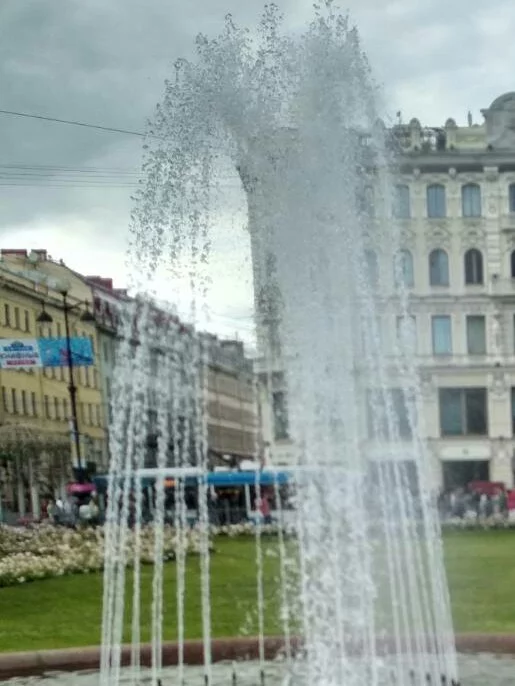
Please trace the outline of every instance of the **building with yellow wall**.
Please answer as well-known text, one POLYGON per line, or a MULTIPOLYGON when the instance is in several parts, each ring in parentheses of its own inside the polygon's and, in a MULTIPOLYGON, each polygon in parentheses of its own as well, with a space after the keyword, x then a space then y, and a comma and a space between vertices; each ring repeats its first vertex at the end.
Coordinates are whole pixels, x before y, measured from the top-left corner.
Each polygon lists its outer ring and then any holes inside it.
MULTIPOLYGON (((91 288, 84 279, 63 264, 52 261, 44 251, 2 250, 0 262, 0 337, 11 339, 66 336, 62 290, 68 292, 70 336, 86 336, 91 339, 95 355, 95 365, 91 367, 74 367, 74 379, 77 390, 77 416, 83 466, 88 462, 105 469, 105 415, 99 373, 96 363, 98 344, 95 323, 81 321, 81 314, 92 305, 91 288), (52 317, 52 323, 38 323, 37 319, 43 309, 52 317)), ((69 386, 69 372, 66 367, 22 370, 0 370, 1 401, 0 406, 0 483, 4 484, 2 498, 4 505, 23 514, 29 510, 37 514, 39 507, 39 498, 61 492, 65 482, 71 479, 74 454, 70 420, 71 414, 69 386)))

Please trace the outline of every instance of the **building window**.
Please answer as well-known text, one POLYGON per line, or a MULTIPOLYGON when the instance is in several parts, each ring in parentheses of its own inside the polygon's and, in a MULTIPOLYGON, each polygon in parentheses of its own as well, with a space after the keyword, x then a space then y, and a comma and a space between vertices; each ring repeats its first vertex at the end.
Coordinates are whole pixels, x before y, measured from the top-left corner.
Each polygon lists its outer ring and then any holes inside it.
POLYGON ((401 350, 415 354, 417 349, 417 334, 416 317, 411 315, 409 316, 398 316, 396 320, 396 324, 397 342, 401 350))
POLYGON ((509 209, 510 213, 515 213, 515 184, 511 183, 509 187, 509 209))
POLYGON ((515 389, 513 386, 511 389, 511 406, 512 428, 512 433, 515 437, 515 389))
POLYGON ((400 219, 407 219, 411 217, 410 202, 410 190, 408 185, 397 185, 394 190, 393 207, 393 217, 400 219))
POLYGON ((465 389, 455 388, 447 388, 439 390, 440 421, 441 436, 482 435, 487 435, 487 393, 485 388, 469 388, 465 389))
POLYGON ((369 439, 380 439, 397 438, 408 439, 412 437, 412 427, 410 421, 408 407, 408 398, 404 390, 395 388, 385 391, 373 390, 368 392, 368 406, 367 410, 368 432, 369 439))
POLYGON ((30 313, 27 309, 24 312, 24 331, 26 332, 30 332, 31 328, 30 323, 30 313))
POLYGON ((4 304, 4 325, 10 327, 11 325, 10 311, 10 307, 9 304, 4 304))
POLYGON ((413 258, 410 251, 404 249, 397 253, 394 259, 394 274, 395 282, 398 286, 402 285, 406 287, 413 287, 414 283, 413 258))
POLYGON ((62 323, 58 322, 56 324, 56 334, 58 338, 62 337, 62 329, 61 324, 62 323))
POLYGON ((481 202, 481 190, 479 185, 471 183, 462 186, 462 213, 463 217, 480 217, 482 213, 481 202))
POLYGON ((36 393, 32 391, 31 396, 31 405, 32 415, 37 417, 38 413, 37 402, 36 393))
POLYGON ((63 398, 62 402, 63 412, 63 419, 66 420, 69 418, 68 407, 68 402, 66 398, 63 398))
POLYGON ((13 415, 18 413, 18 407, 16 389, 11 389, 11 393, 12 411, 13 415))
POLYGON ((60 413, 60 405, 59 398, 55 397, 54 398, 54 417, 59 420, 61 418, 60 413))
POLYGON ((427 197, 427 216, 430 218, 442 218, 446 217, 446 195, 445 186, 439 184, 428 185, 426 193, 427 197))
POLYGON ((515 279, 515 250, 511 252, 510 262, 511 264, 511 278, 514 279, 515 279))
POLYGON ((96 405, 96 424, 97 426, 101 426, 102 425, 101 416, 101 409, 100 405, 96 405))
POLYGON ((45 394, 44 399, 44 414, 46 418, 50 419, 51 417, 50 411, 49 396, 45 394))
POLYGON ((467 350, 470 355, 482 355, 486 354, 486 329, 485 316, 481 315, 472 315, 466 317, 467 343, 467 350))
POLYGON ((369 285, 376 288, 378 284, 379 274, 377 254, 372 250, 365 250, 365 262, 366 278, 369 285))
POLYGON ((85 367, 84 370, 84 374, 85 384, 86 386, 90 386, 90 372, 89 367, 85 367))
POLYGON ((5 386, 2 386, 2 398, 3 410, 8 413, 8 407, 7 394, 7 390, 5 386))
POLYGON ((16 329, 20 329, 20 312, 18 307, 14 307, 14 328, 16 329))
POLYGON ((21 390, 21 411, 23 415, 27 415, 28 413, 27 399, 27 395, 25 390, 21 390))
POLYGON ((483 274, 483 258, 482 253, 478 249, 472 248, 467 251, 464 256, 465 285, 478 285, 483 284, 484 277, 483 274))
POLYGON ((88 406, 88 421, 89 425, 93 425, 93 408, 92 404, 89 403, 88 406))
POLYGON ((272 404, 274 428, 274 436, 275 440, 284 440, 289 438, 289 428, 286 393, 282 391, 277 391, 272 394, 272 404))
POLYGON ((429 266, 430 286, 449 286, 449 264, 447 252, 442 249, 434 249, 429 256, 429 266))
POLYGON ((452 355, 452 328, 451 317, 448 315, 438 315, 432 317, 432 335, 433 353, 436 355, 452 355))

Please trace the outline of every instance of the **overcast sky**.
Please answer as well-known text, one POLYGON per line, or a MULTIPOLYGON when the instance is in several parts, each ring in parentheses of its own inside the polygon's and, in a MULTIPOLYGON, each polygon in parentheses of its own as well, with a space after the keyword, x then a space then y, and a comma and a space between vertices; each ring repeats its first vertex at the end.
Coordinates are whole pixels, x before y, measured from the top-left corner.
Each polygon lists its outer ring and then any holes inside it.
MULTIPOLYGON (((141 131, 161 96, 164 82, 177 56, 192 56, 194 36, 200 31, 216 35, 227 12, 232 12, 238 24, 255 25, 264 3, 257 0, 3 0, 0 4, 0 108, 141 131)), ((62 258, 77 271, 114 276, 120 286, 125 282, 124 265, 131 187, 142 159, 140 138, 0 115, 0 247, 45 247, 54 258, 62 258), (79 171, 61 171, 49 179, 49 166, 72 168, 79 171), (85 171, 86 167, 99 170, 94 175, 85 171)), ((463 124, 470 108, 476 121, 481 121, 480 110, 505 91, 515 90, 513 67, 515 63, 515 3, 511 0, 493 0, 489 6, 481 0, 350 0, 346 4, 360 31, 377 80, 383 86, 386 113, 392 118, 399 109, 405 121, 416 115, 426 124, 442 124, 450 115, 463 124)), ((247 240, 241 212, 228 217, 214 239, 218 258, 213 269, 212 328, 229 335, 239 330, 243 337, 250 329, 251 290, 247 240)), ((293 29, 299 29, 312 14, 312 0, 285 0, 279 3, 293 29)))

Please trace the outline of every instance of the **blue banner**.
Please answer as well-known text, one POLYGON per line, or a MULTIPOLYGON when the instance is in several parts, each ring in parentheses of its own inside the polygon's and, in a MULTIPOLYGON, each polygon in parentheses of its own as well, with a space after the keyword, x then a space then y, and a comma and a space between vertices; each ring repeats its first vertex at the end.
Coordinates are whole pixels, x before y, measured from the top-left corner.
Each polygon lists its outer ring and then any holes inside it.
MULTIPOLYGON (((40 359, 42 367, 64 367, 68 366, 68 347, 66 338, 39 338, 38 341, 40 359)), ((94 355, 92 343, 90 339, 85 337, 72 337, 70 340, 72 362, 73 366, 92 366, 94 363, 94 355)))

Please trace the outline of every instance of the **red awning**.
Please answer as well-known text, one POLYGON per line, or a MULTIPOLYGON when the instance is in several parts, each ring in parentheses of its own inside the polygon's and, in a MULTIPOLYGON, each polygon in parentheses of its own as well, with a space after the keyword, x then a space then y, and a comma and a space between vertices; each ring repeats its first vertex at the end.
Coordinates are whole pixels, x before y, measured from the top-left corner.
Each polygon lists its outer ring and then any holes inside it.
POLYGON ((75 494, 86 494, 91 493, 95 491, 95 485, 90 483, 80 484, 82 483, 72 483, 68 484, 66 489, 68 494, 72 495, 75 494))

